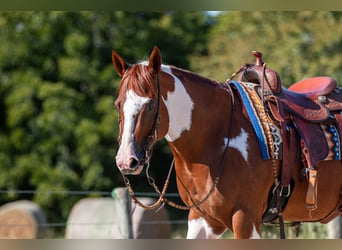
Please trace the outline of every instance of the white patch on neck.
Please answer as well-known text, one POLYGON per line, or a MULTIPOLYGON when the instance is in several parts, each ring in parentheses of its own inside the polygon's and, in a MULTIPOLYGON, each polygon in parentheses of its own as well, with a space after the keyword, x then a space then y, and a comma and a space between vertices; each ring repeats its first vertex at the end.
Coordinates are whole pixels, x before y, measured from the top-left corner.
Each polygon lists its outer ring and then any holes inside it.
MULTIPOLYGON (((237 149, 241 154, 247 163, 248 157, 248 143, 247 145, 248 133, 243 129, 241 129, 241 133, 236 137, 231 139, 229 145, 229 147, 237 149)), ((224 138, 224 141, 225 147, 228 142, 228 138, 224 138)))
POLYGON ((260 239, 260 236, 256 229, 255 225, 253 223, 253 229, 251 234, 250 239, 260 239))
POLYGON ((184 87, 179 78, 172 74, 170 67, 162 65, 162 70, 172 76, 174 80, 174 92, 167 92, 167 99, 162 98, 165 105, 167 109, 169 117, 169 126, 167 134, 165 136, 166 140, 172 142, 179 138, 183 131, 190 130, 192 121, 192 112, 194 104, 191 98, 184 87))
POLYGON ((139 113, 145 103, 146 104, 150 99, 150 98, 138 96, 133 90, 128 90, 126 93, 126 100, 123 107, 124 117, 124 125, 121 145, 125 146, 132 142, 134 129, 135 116, 139 113))

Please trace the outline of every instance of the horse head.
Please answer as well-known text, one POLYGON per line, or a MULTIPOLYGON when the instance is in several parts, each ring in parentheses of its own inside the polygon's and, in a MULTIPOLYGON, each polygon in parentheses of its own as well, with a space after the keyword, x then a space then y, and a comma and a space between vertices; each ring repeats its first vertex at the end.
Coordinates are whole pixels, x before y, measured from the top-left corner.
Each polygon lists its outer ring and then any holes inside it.
POLYGON ((120 126, 119 139, 119 149, 116 158, 116 163, 122 174, 140 174, 144 166, 149 160, 151 153, 153 143, 158 139, 158 128, 160 117, 160 99, 161 93, 158 73, 159 74, 161 67, 161 55, 158 47, 154 47, 148 62, 146 62, 130 65, 123 60, 115 51, 112 51, 112 58, 115 70, 122 77, 117 98, 115 102, 116 107, 119 113, 119 122, 120 126))

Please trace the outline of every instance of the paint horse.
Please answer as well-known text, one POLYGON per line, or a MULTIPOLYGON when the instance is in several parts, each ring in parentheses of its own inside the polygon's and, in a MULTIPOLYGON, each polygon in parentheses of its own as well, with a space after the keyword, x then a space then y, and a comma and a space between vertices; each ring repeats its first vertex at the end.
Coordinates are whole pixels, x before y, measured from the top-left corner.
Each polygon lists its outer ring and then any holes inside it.
POLYGON ((321 221, 325 222, 341 213, 342 161, 333 159, 320 161, 316 169, 320 184, 316 186, 318 206, 311 210, 305 206, 309 179, 303 177, 303 161, 295 161, 291 167, 292 190, 283 191, 288 198, 284 210, 276 210, 280 206, 269 207, 272 200, 272 193, 282 193, 274 190, 283 190, 278 188, 283 164, 287 159, 265 157, 261 152, 260 139, 248 112, 251 108, 247 108, 239 91, 242 82, 232 81, 228 84, 219 83, 186 70, 171 66, 163 65, 159 49, 155 46, 148 61, 131 65, 127 64, 114 50, 112 54, 114 68, 122 78, 115 104, 120 115, 119 149, 116 158, 116 163, 123 176, 140 174, 144 166, 148 164, 151 149, 156 141, 165 138, 170 146, 174 157, 178 191, 182 200, 189 209, 187 238, 218 238, 227 230, 231 230, 236 238, 260 238, 260 229, 267 212, 274 213, 276 222, 279 218, 294 222, 312 222, 321 221))

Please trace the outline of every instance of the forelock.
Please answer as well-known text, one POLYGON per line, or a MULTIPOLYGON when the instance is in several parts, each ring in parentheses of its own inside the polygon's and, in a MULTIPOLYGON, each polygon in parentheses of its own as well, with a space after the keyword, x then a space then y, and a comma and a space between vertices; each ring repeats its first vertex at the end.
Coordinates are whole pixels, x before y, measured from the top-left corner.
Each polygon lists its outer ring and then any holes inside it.
POLYGON ((156 95, 156 91, 154 82, 155 76, 153 72, 149 70, 146 63, 143 62, 141 63, 133 65, 130 69, 127 70, 122 79, 120 88, 119 92, 124 91, 126 91, 130 89, 134 91, 137 95, 151 97, 156 95))

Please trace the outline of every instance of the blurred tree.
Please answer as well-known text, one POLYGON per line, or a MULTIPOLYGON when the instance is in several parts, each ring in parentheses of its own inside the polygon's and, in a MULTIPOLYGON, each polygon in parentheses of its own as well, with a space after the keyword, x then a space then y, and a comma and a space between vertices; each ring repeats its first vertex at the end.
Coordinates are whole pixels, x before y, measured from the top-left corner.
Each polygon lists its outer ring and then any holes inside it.
POLYGON ((210 33, 207 56, 195 56, 191 61, 191 68, 196 71, 220 81, 225 81, 232 73, 236 71, 246 62, 253 63, 255 59, 250 51, 257 50, 262 51, 264 60, 267 64, 267 66, 279 71, 283 84, 289 85, 304 78, 320 75, 328 75, 334 77, 341 82, 342 76, 342 59, 341 55, 342 49, 342 17, 341 12, 308 12, 222 12, 217 18, 217 22, 210 33))

